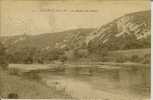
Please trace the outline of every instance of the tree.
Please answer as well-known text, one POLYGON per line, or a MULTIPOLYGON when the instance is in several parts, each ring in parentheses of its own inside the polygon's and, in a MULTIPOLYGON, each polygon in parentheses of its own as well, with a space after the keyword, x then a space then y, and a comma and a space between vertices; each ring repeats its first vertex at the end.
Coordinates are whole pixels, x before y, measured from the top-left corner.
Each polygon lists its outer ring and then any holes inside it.
POLYGON ((0 43, 0 67, 3 69, 7 69, 8 64, 7 59, 6 49, 2 43, 0 43))
POLYGON ((75 49, 74 52, 74 56, 77 58, 86 58, 88 55, 88 49, 75 49))
POLYGON ((60 49, 54 49, 56 48, 50 50, 46 50, 46 51, 41 54, 43 55, 41 55, 43 60, 46 62, 47 62, 50 61, 48 62, 56 60, 60 60, 60 57, 64 55, 64 51, 60 49))

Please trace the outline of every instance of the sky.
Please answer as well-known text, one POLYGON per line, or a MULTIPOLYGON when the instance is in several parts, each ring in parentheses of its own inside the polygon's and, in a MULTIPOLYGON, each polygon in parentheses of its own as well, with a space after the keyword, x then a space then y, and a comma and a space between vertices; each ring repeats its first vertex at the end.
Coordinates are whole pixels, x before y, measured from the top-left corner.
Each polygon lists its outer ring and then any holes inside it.
POLYGON ((17 35, 25 34, 32 35, 36 35, 46 33, 50 33, 62 31, 71 29, 84 28, 97 28, 104 24, 109 22, 128 13, 146 10, 150 10, 150 4, 149 0, 55 0, 5 0, 1 0, 0 3, 0 31, 0 35, 8 35, 6 36, 17 35))

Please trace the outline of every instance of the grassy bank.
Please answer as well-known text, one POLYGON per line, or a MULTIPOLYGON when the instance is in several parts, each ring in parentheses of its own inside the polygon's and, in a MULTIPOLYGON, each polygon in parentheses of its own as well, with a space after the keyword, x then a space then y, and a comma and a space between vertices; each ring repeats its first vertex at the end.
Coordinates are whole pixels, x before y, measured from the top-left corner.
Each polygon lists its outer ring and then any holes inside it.
POLYGON ((26 98, 26 99, 31 98, 36 99, 40 98, 38 99, 44 98, 42 99, 46 98, 44 99, 51 98, 63 98, 67 96, 62 92, 64 91, 58 91, 53 87, 55 86, 51 87, 48 87, 40 82, 36 81, 34 81, 22 78, 22 77, 11 75, 8 74, 8 72, 4 71, 1 70, 0 75, 0 79, 1 85, 0 83, 1 87, 0 88, 2 92, 1 91, 1 95, 3 98, 7 98, 8 96, 8 94, 13 93, 17 94, 19 98, 23 99, 26 98))

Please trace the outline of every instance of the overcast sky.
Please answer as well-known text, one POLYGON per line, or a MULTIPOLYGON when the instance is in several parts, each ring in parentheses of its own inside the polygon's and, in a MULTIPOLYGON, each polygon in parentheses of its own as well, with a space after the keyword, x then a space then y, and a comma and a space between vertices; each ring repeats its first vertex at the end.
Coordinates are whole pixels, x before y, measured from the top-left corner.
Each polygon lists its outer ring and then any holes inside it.
POLYGON ((1 0, 0 3, 1 3, 0 8, 1 6, 1 21, 0 25, 1 29, 1 35, 13 35, 26 34, 30 34, 35 35, 43 33, 49 33, 66 30, 70 29, 83 28, 97 28, 106 23, 111 21, 116 18, 121 16, 127 13, 150 9, 150 7, 149 0, 117 0, 119 1, 113 0, 79 0, 74 0, 52 1, 38 0, 40 1, 32 0, 26 0, 28 1, 20 0, 1 0))

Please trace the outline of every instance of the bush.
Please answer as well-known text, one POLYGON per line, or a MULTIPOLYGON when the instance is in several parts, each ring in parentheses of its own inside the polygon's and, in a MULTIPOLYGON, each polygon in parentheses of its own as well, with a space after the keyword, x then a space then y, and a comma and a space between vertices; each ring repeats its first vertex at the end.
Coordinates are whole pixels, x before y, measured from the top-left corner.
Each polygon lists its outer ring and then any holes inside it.
POLYGON ((137 56, 139 55, 133 55, 129 60, 132 62, 140 63, 145 64, 149 64, 151 60, 150 54, 147 54, 142 57, 137 56))
POLYGON ((6 62, 0 64, 0 66, 1 66, 3 70, 7 70, 8 68, 8 63, 7 62, 5 63, 6 62))
POLYGON ((74 54, 76 58, 86 58, 87 57, 89 53, 87 49, 76 49, 75 51, 74 49, 74 54))
POLYGON ((128 58, 126 56, 120 55, 116 57, 115 62, 123 63, 124 62, 128 61, 128 58))
POLYGON ((142 61, 143 64, 150 64, 151 62, 151 55, 150 54, 146 54, 144 57, 144 59, 142 61))
POLYGON ((23 77, 28 78, 26 79, 34 80, 38 81, 42 79, 41 78, 37 73, 33 72, 27 72, 23 74, 23 77))
POLYGON ((4 46, 1 42, 0 45, 0 67, 5 70, 8 69, 7 55, 5 51, 6 51, 6 47, 5 49, 4 46))
POLYGON ((16 93, 9 93, 7 98, 10 99, 18 99, 18 94, 16 93))
POLYGON ((134 55, 129 59, 131 62, 135 62, 140 63, 142 61, 142 57, 139 57, 138 55, 134 55))
POLYGON ((14 75, 19 75, 19 70, 15 68, 10 68, 9 70, 9 74, 14 75))

